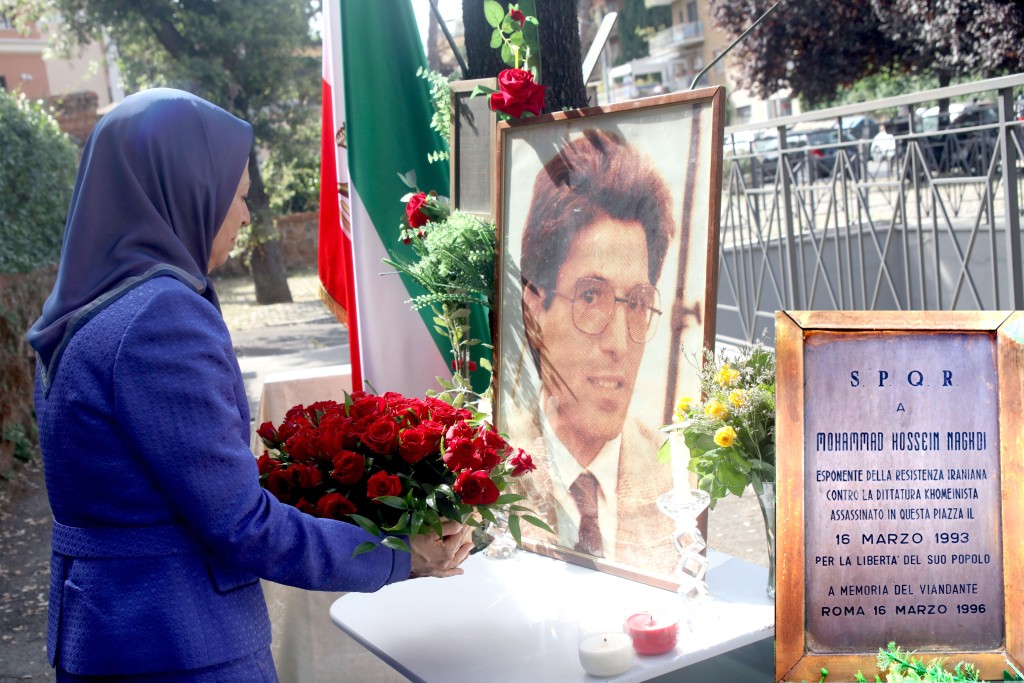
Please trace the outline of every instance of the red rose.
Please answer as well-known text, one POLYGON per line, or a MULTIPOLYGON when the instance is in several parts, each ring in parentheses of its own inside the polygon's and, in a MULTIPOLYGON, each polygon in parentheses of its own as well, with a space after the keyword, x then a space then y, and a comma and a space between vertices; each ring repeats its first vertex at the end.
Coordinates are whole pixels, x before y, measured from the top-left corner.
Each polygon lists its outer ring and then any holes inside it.
POLYGON ((528 472, 535 470, 536 466, 533 462, 532 457, 521 449, 507 461, 514 467, 511 473, 512 476, 520 476, 528 472))
POLYGON ((508 447, 507 443, 493 427, 488 426, 480 429, 480 437, 486 446, 500 451, 508 447))
POLYGON ((263 486, 282 503, 290 504, 295 500, 298 488, 293 482, 293 477, 288 469, 278 469, 269 473, 262 483, 263 486))
POLYGON ((357 512, 357 506, 340 493, 327 493, 317 501, 316 510, 320 517, 342 520, 345 515, 351 514, 357 512))
POLYGON ((390 454, 396 446, 399 429, 393 418, 385 416, 378 419, 368 426, 361 438, 364 444, 372 451, 379 454, 390 454))
POLYGON ((481 439, 476 439, 474 445, 476 450, 479 455, 480 464, 479 469, 489 472, 501 462, 501 458, 498 451, 495 449, 484 446, 481 439))
POLYGON ((472 439, 476 437, 476 430, 464 421, 458 421, 449 428, 445 436, 446 440, 463 439, 472 439))
MULTIPOLYGON (((286 417, 278 429, 278 440, 283 443, 296 433, 304 429, 312 427, 311 423, 304 414, 293 413, 293 408, 286 417)), ((296 408, 302 408, 301 405, 296 408)))
POLYGON ((310 489, 315 487, 320 484, 322 480, 322 476, 320 472, 315 466, 298 464, 292 464, 288 469, 294 485, 299 488, 304 489, 310 489))
POLYGON ((419 209, 426 203, 427 195, 423 192, 419 192, 411 197, 407 203, 405 208, 407 217, 411 228, 420 228, 429 222, 429 218, 419 209))
POLYGON ((525 15, 518 9, 509 9, 509 15, 510 19, 514 20, 519 22, 521 27, 525 26, 526 19, 525 15))
POLYGON ((298 432, 293 435, 285 442, 284 447, 293 461, 304 463, 309 463, 316 457, 318 450, 318 442, 319 434, 317 429, 309 428, 298 432))
POLYGON ((314 516, 320 516, 316 505, 305 499, 302 499, 295 503, 294 507, 304 513, 314 516))
POLYGON ((545 86, 535 83, 530 72, 520 69, 506 69, 499 73, 498 80, 499 92, 491 94, 490 101, 490 108, 495 111, 501 111, 513 118, 520 118, 526 110, 535 115, 539 115, 544 105, 544 98, 545 86))
POLYGON ((479 469, 482 463, 480 455, 474 446, 473 440, 465 438, 456 438, 448 440, 447 447, 443 456, 443 460, 448 469, 454 472, 470 469, 479 469))
POLYGON ((355 445, 356 439, 351 433, 353 422, 341 412, 333 412, 324 416, 320 423, 318 432, 317 447, 320 453, 325 456, 329 456, 343 449, 350 449, 355 445))
POLYGON ((365 471, 365 458, 361 455, 352 451, 344 450, 335 455, 333 461, 333 470, 331 473, 331 479, 343 485, 352 485, 359 481, 365 471))
POLYGON ((480 471, 466 471, 460 473, 452 487, 459 495, 463 503, 471 505, 487 505, 495 502, 499 496, 498 488, 490 478, 486 472, 480 471))
POLYGON ((279 443, 277 430, 275 428, 272 422, 267 421, 261 424, 257 431, 264 444, 269 448, 276 448, 279 443))
POLYGON ((383 398, 370 395, 368 395, 357 400, 350 406, 349 415, 354 421, 359 421, 367 417, 376 417, 385 411, 387 405, 383 398))
POLYGON ((265 451, 257 460, 258 470, 260 475, 268 474, 271 472, 281 468, 281 463, 277 460, 273 458, 265 451))
POLYGON ((407 429, 400 433, 399 454, 404 461, 410 464, 415 464, 431 453, 437 451, 440 439, 440 433, 432 431, 422 425, 407 429))
POLYGON ((367 494, 369 498, 374 499, 383 496, 400 496, 402 489, 401 480, 396 475, 391 475, 384 471, 379 471, 370 477, 367 483, 367 494))

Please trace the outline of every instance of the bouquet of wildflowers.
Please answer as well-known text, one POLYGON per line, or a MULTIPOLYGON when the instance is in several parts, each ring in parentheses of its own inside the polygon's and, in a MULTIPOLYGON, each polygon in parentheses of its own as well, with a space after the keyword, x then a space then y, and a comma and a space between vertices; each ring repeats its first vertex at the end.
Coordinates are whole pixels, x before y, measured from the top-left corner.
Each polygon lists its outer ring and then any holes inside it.
MULTIPOLYGON (((690 454, 688 469, 697 476, 699 488, 711 495, 710 507, 714 508, 716 501, 730 493, 740 496, 749 484, 761 496, 764 482, 775 483, 775 356, 759 341, 733 358, 705 351, 700 369, 702 400, 683 396, 676 405, 674 423, 663 428, 667 432, 681 432, 690 454)), ((659 461, 667 461, 669 457, 668 443, 659 451, 659 461)))
MULTIPOLYGON (((484 520, 495 523, 495 511, 508 512, 508 527, 517 543, 521 542, 520 518, 546 529, 547 525, 518 503, 524 496, 503 492, 512 479, 536 469, 529 454, 510 446, 489 424, 470 424, 471 413, 435 398, 418 399, 391 392, 378 396, 356 391, 342 403, 327 401, 292 407, 278 427, 267 421, 257 431, 267 449, 258 459, 261 485, 281 501, 312 515, 355 523, 374 536, 383 536, 383 545, 398 550, 410 550, 402 536, 410 538, 423 533, 442 535, 442 519, 450 519, 478 527, 484 520)), ((374 549, 369 541, 356 547, 355 555, 374 549)))

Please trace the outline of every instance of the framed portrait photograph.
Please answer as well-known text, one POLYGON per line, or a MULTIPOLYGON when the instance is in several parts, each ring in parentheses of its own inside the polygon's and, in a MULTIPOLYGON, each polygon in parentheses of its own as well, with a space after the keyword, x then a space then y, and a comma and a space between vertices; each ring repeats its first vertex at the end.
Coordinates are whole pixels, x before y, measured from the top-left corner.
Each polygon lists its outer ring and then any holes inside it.
POLYGON ((554 534, 523 524, 524 544, 528 549, 664 587, 676 586, 673 573, 679 558, 671 539, 674 522, 656 508, 657 495, 689 485, 685 458, 661 465, 656 456, 667 435, 659 429, 671 422, 675 404, 681 396, 699 397, 697 362, 703 348, 714 348, 719 208, 724 101, 722 88, 710 88, 501 123, 498 127, 497 167, 498 247, 495 424, 514 444, 531 454, 538 468, 518 484, 527 505, 554 530, 554 534))

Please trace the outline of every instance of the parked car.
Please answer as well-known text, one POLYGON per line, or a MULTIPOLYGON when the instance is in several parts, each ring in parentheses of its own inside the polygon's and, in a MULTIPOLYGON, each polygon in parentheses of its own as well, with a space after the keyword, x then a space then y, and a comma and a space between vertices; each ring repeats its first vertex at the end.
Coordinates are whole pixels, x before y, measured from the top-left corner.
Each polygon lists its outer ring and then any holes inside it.
MULTIPOLYGON (((851 165, 855 177, 860 177, 860 151, 857 138, 844 129, 842 137, 843 145, 839 145, 840 136, 837 128, 797 130, 787 134, 787 155, 789 163, 795 177, 813 181, 831 176, 841 148, 851 165)), ((778 167, 779 155, 779 137, 767 137, 754 142, 755 162, 752 166, 755 182, 769 183, 774 182, 778 167)))

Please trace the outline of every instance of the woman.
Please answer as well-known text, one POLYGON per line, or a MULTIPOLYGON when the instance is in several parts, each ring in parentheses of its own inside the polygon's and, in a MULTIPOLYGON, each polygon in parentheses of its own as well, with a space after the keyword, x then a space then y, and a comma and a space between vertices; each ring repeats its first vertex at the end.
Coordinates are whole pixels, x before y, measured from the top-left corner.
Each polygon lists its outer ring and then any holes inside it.
POLYGON ((280 503, 258 485, 256 462, 248 449, 249 415, 241 374, 207 273, 226 259, 241 226, 247 223, 248 160, 253 134, 250 125, 192 94, 157 88, 128 97, 100 121, 86 145, 72 198, 57 282, 28 338, 38 354, 36 405, 48 492, 54 519, 47 650, 58 680, 271 681, 277 680, 269 650, 270 627, 258 578, 314 590, 371 591, 414 575, 453 576, 470 549, 463 527, 449 526, 445 539, 414 538, 412 555, 382 547, 353 559, 354 546, 373 538, 354 525, 312 517, 280 503))

